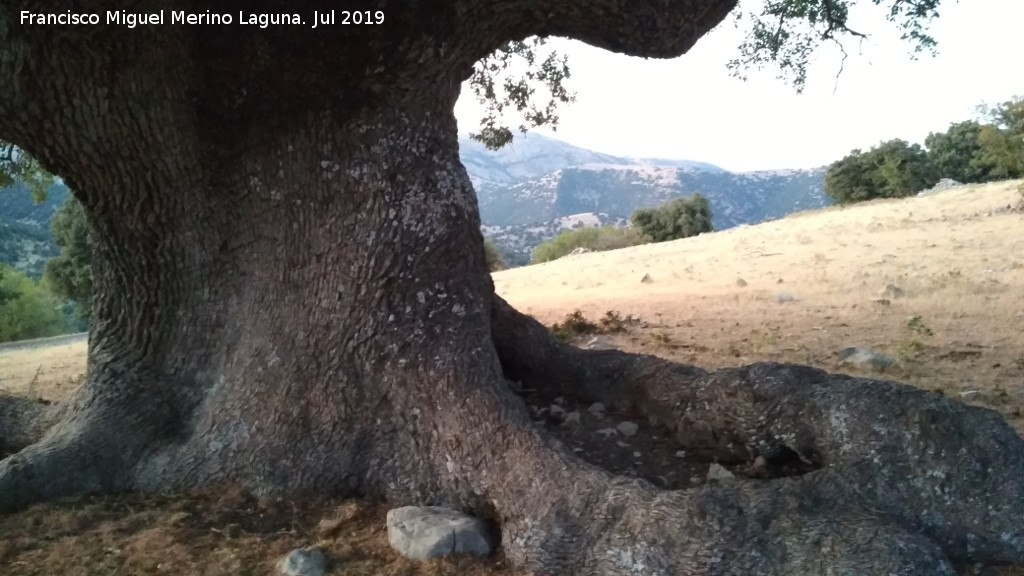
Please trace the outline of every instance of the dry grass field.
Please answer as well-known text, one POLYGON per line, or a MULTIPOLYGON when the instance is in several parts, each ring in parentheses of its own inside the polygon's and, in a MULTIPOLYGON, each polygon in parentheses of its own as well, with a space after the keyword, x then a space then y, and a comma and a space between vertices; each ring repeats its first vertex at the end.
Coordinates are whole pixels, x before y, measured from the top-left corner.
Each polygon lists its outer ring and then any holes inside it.
MULTIPOLYGON (((1017 181, 956 189, 925 197, 871 202, 848 208, 833 207, 762 224, 667 243, 567 257, 551 263, 494 273, 495 289, 513 305, 550 325, 576 310, 595 320, 611 310, 641 318, 627 333, 605 336, 614 346, 710 368, 768 360, 808 364, 825 369, 901 381, 999 411, 1020 432, 1024 428, 1024 214, 1018 209, 1017 181), (897 358, 898 364, 882 376, 836 365, 838 350, 861 345, 897 358), (892 283, 900 293, 881 294, 892 283)), ((7 575, 98 574, 269 574, 280 555, 293 548, 319 543, 334 561, 329 575, 509 575, 500 558, 485 563, 461 560, 416 564, 401 559, 387 547, 382 506, 352 502, 261 502, 232 491, 160 497, 87 497, 33 507, 23 513, 0 518, 0 573, 7 575)), ((65 396, 85 375, 85 343, 28 351, 0 352, 0 390, 56 400, 65 396)), ((985 574, 1024 575, 1022 567, 984 572, 985 574)))

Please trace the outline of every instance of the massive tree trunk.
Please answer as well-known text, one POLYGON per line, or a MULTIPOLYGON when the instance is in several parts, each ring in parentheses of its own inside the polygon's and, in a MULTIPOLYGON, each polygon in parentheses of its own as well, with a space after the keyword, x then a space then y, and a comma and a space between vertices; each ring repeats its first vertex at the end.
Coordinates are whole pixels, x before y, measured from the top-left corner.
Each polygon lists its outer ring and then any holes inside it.
POLYGON ((453 106, 473 62, 503 42, 532 32, 573 36, 613 49, 654 56, 680 54, 730 10, 731 2, 634 2, 629 13, 609 2, 499 3, 389 9, 390 28, 325 31, 158 26, 136 29, 18 27, 0 7, 9 48, 0 49, 0 137, 16 142, 64 177, 82 201, 93 229, 96 290, 87 379, 42 437, 26 424, 8 443, 38 440, 0 462, 0 510, 14 510, 33 502, 84 491, 159 490, 237 483, 259 494, 381 496, 397 504, 438 504, 473 510, 498 522, 506 555, 518 566, 550 574, 952 574, 951 561, 1024 562, 1024 442, 995 414, 901 385, 835 376, 806 368, 765 364, 714 373, 620 352, 584 352, 564 345, 495 296, 484 262, 476 199, 459 157, 453 106), (670 490, 589 464, 535 424, 511 380, 583 403, 597 401, 659 421, 680 447, 711 461, 795 461, 797 476, 670 490))

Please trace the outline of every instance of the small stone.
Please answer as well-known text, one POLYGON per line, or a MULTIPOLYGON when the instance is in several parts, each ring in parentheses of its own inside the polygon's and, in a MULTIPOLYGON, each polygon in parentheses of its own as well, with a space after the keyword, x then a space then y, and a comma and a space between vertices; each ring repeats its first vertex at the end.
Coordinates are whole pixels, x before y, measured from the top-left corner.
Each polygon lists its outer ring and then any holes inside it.
POLYGON ((595 415, 603 415, 605 411, 605 407, 602 403, 599 402, 591 404, 587 411, 595 415))
POLYGON ((564 401, 564 397, 558 397, 553 400, 553 403, 560 406, 564 404, 565 400, 564 401))
POLYGON ((645 283, 645 284, 654 282, 653 281, 653 280, 649 274, 645 274, 641 280, 641 283, 645 283))
POLYGON ((780 292, 775 295, 777 302, 787 302, 792 301, 795 299, 790 293, 780 292))
POLYGON ((579 424, 581 421, 581 414, 577 411, 573 411, 565 414, 563 420, 566 423, 575 424, 579 424))
POLYGON ((566 411, 562 407, 556 404, 552 404, 549 409, 549 411, 552 417, 562 417, 566 411))
POLYGON ((635 422, 625 421, 618 424, 616 428, 623 436, 630 437, 636 434, 639 427, 635 422))
POLYGON ((388 511, 386 518, 389 544, 405 557, 416 560, 422 560, 459 554, 472 554, 478 556, 488 556, 491 552, 492 546, 487 535, 487 528, 483 521, 446 508, 429 506, 425 507, 408 506, 388 511))
POLYGON ((962 399, 966 400, 970 400, 976 398, 980 395, 980 390, 970 390, 968 391, 960 392, 959 394, 962 399))
POLYGON ((316 548, 304 548, 291 551, 278 565, 279 571, 286 576, 323 576, 326 571, 326 558, 322 552, 316 548))
POLYGON ((740 287, 744 287, 747 286, 747 282, 743 279, 741 278, 736 280, 736 285, 740 287))
POLYGON ((873 298, 872 297, 871 302, 884 306, 888 306, 891 304, 890 300, 883 298, 873 298))
POLYGON ((633 455, 636 458, 640 458, 641 456, 641 452, 637 451, 635 451, 634 450, 633 455))
POLYGON ((717 463, 712 463, 709 467, 707 478, 710 481, 719 481, 723 482, 736 479, 733 473, 717 463))
POLYGON ((675 452, 674 456, 677 458, 681 459, 686 457, 686 451, 684 450, 680 450, 675 452))
POLYGON ((616 430, 612 428, 605 428, 596 431, 596 434, 603 436, 606 438, 617 434, 616 430))
POLYGON ((839 351, 839 365, 848 364, 864 368, 871 368, 878 371, 882 371, 895 364, 895 359, 888 356, 869 349, 858 347, 850 347, 839 351))
POLYGON ((904 296, 904 290, 900 287, 894 284, 888 284, 883 288, 881 289, 879 295, 882 297, 894 298, 899 298, 904 296))
POLYGON ((777 280, 777 284, 781 284, 785 282, 782 280, 784 279, 780 278, 777 280))

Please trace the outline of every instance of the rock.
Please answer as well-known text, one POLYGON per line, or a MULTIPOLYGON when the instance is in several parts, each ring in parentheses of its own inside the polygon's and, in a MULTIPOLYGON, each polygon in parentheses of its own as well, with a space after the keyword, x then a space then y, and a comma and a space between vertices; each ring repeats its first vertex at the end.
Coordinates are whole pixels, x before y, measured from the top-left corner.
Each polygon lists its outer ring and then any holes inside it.
POLYGON ((680 450, 675 452, 674 456, 677 458, 681 459, 686 457, 686 451, 682 450, 680 450))
POLYGON ((790 293, 780 292, 775 295, 777 302, 785 302, 794 301, 794 298, 790 293))
POLYGON ((616 430, 612 428, 605 428, 596 431, 596 434, 604 436, 606 438, 617 434, 616 430))
POLYGON ((388 510, 386 521, 389 544, 405 557, 416 560, 422 560, 459 554, 470 554, 478 556, 488 556, 492 549, 486 526, 483 521, 449 509, 440 507, 424 507, 409 506, 388 510))
POLYGON ((888 306, 891 304, 890 300, 883 298, 873 298, 872 297, 871 302, 884 306, 888 306))
POLYGON ((603 416, 605 412, 605 407, 602 403, 598 402, 594 403, 588 407, 588 412, 596 416, 603 416))
POLYGON ((858 347, 849 347, 839 351, 839 365, 848 364, 863 368, 870 368, 879 371, 883 371, 887 368, 895 364, 895 360, 888 356, 869 349, 858 347))
POLYGON ((634 451, 633 453, 633 457, 638 458, 639 458, 642 456, 641 452, 637 451, 634 451))
POLYGON ((740 287, 744 287, 747 286, 747 282, 743 279, 741 278, 736 280, 736 285, 740 287))
POLYGON ((624 421, 619 423, 616 428, 618 432, 622 434, 623 436, 630 437, 636 434, 639 428, 639 427, 636 423, 628 421, 624 421))
POLYGON ((709 467, 707 478, 708 481, 717 481, 724 482, 734 480, 735 476, 733 473, 717 463, 712 463, 709 467))
POLYGON ((612 349, 613 347, 610 343, 605 337, 598 335, 590 339, 584 346, 585 349, 598 350, 603 350, 612 349))
POLYGON ((565 410, 560 406, 556 404, 552 404, 549 409, 549 412, 552 417, 561 417, 565 414, 565 410))
POLYGON ((964 186, 964 184, 955 180, 947 178, 942 178, 932 188, 918 192, 916 196, 922 196, 936 193, 941 191, 964 186))
POLYGON ((573 411, 565 414, 563 420, 566 423, 575 424, 579 424, 581 421, 581 417, 579 411, 573 411))
POLYGON ((970 400, 976 398, 980 395, 980 390, 970 390, 968 391, 960 392, 959 394, 962 399, 966 400, 970 400))
POLYGON ((641 280, 641 283, 651 283, 654 281, 653 280, 650 275, 645 273, 645 274, 641 280))
POLYGON ((785 282, 782 280, 784 279, 780 278, 777 280, 777 284, 781 284, 785 282))
POLYGON ((304 548, 291 551, 278 565, 279 572, 287 576, 323 576, 326 571, 326 557, 318 548, 304 548))
POLYGON ((895 299, 904 296, 904 290, 900 287, 894 284, 887 284, 882 290, 881 288, 879 295, 882 297, 887 297, 895 299))

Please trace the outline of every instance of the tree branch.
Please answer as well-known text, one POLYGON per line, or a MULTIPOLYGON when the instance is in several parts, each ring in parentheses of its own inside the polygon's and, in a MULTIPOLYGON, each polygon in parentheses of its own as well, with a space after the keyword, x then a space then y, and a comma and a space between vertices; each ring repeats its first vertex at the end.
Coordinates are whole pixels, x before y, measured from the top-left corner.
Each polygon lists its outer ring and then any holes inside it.
POLYGON ((490 2, 481 8, 475 0, 465 0, 465 7, 457 10, 463 13, 464 29, 468 31, 479 30, 489 35, 481 43, 485 56, 507 42, 533 36, 560 36, 578 40, 600 48, 637 57, 672 58, 684 54, 705 34, 720 22, 737 5, 737 0, 564 0, 554 2, 539 0, 521 0, 514 2, 490 2))

